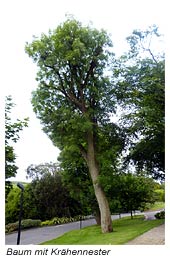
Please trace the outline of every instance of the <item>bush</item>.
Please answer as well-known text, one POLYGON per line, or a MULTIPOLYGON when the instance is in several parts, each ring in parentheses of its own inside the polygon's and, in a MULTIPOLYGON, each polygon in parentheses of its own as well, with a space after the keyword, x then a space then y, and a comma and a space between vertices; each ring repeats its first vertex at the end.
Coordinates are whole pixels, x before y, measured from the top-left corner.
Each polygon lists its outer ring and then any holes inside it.
POLYGON ((83 216, 78 216, 74 217, 64 217, 58 218, 60 217, 55 217, 51 220, 48 220, 41 222, 41 226, 45 226, 56 225, 64 224, 77 221, 83 220, 86 218, 83 216))
POLYGON ((156 219, 165 219, 165 211, 162 211, 155 214, 156 219))
POLYGON ((21 225, 23 229, 33 227, 37 227, 41 225, 41 220, 39 220, 35 219, 35 220, 30 219, 26 219, 21 221, 21 225))
POLYGON ((18 230, 18 222, 14 222, 16 223, 10 223, 5 226, 5 232, 8 233, 18 230))
MULTIPOLYGON (((21 228, 24 229, 28 228, 41 226, 41 220, 40 220, 25 219, 21 221, 21 228)), ((12 232, 18 230, 19 223, 18 221, 14 223, 10 223, 5 226, 5 232, 7 233, 12 232)))
POLYGON ((41 226, 48 226, 55 225, 53 221, 54 220, 45 220, 47 221, 42 221, 41 224, 41 226))

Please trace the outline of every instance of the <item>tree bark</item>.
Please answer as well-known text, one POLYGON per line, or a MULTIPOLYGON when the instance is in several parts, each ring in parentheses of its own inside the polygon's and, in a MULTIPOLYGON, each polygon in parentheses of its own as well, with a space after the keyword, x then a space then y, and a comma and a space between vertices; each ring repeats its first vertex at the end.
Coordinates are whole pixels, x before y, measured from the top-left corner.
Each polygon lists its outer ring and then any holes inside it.
POLYGON ((94 213, 95 218, 97 225, 100 225, 101 227, 101 217, 100 210, 96 210, 94 213))
POLYGON ((102 233, 112 232, 113 231, 112 224, 111 215, 109 206, 108 201, 104 192, 99 182, 99 167, 97 162, 95 153, 94 140, 92 131, 88 133, 87 141, 88 145, 87 156, 87 162, 93 185, 96 198, 99 206, 101 217, 101 225, 102 233))

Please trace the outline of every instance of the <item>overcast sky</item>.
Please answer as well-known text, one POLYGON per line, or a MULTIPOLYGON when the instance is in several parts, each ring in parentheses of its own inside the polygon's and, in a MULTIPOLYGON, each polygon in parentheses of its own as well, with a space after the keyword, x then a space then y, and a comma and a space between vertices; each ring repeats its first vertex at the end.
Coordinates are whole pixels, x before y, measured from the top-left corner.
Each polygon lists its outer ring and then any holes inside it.
POLYGON ((65 20, 65 14, 73 14, 75 18, 87 25, 91 20, 93 27, 106 29, 111 35, 115 48, 115 53, 122 53, 125 47, 125 38, 130 35, 133 29, 144 29, 151 25, 155 24, 159 26, 161 33, 164 33, 165 26, 164 11, 164 1, 146 0, 139 1, 131 0, 120 0, 116 1, 112 0, 86 0, 82 1, 74 0, 20 0, 6 0, 1 3, 1 26, 4 25, 1 31, 1 61, 3 65, 3 88, 6 95, 12 95, 13 101, 17 106, 13 110, 13 118, 23 119, 25 117, 30 117, 29 127, 24 129, 20 135, 20 139, 15 146, 15 151, 17 155, 17 159, 16 163, 19 168, 16 180, 18 181, 25 180, 26 173, 25 169, 32 163, 38 164, 44 162, 56 161, 59 152, 57 148, 53 146, 51 142, 42 131, 40 123, 33 112, 32 107, 30 102, 32 90, 36 90, 37 82, 35 81, 36 73, 36 66, 29 57, 25 53, 24 48, 26 41, 31 42, 33 35, 40 36, 41 32, 48 33, 48 29, 55 29, 59 24, 65 20))

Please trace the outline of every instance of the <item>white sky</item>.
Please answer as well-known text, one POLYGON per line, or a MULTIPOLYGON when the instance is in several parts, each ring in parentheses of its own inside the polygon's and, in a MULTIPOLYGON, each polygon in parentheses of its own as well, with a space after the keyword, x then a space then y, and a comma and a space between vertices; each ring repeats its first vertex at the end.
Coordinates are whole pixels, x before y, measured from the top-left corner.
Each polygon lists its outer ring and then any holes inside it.
POLYGON ((3 82, 2 86, 6 95, 12 95, 13 101, 16 105, 13 116, 22 120, 25 116, 30 118, 29 127, 24 129, 20 134, 20 139, 15 146, 15 151, 17 155, 17 159, 16 163, 19 168, 16 181, 24 181, 26 174, 25 169, 32 163, 38 164, 44 162, 56 161, 58 154, 58 149, 52 145, 51 141, 47 137, 42 131, 38 120, 33 113, 30 101, 31 97, 31 91, 36 89, 37 83, 35 80, 36 74, 36 66, 29 57, 25 53, 24 48, 26 41, 31 42, 33 35, 39 36, 42 32, 47 33, 49 29, 53 29, 57 27, 59 23, 63 22, 67 13, 72 14, 79 20, 87 24, 92 21, 94 27, 106 29, 110 33, 111 33, 116 52, 122 52, 124 47, 125 37, 130 35, 133 29, 144 29, 153 24, 158 25, 161 33, 164 33, 165 27, 165 14, 166 8, 164 4, 167 1, 144 0, 140 1, 130 0, 86 0, 82 1, 78 0, 24 0, 3 0, 0 7, 1 31, 1 55, 3 82))

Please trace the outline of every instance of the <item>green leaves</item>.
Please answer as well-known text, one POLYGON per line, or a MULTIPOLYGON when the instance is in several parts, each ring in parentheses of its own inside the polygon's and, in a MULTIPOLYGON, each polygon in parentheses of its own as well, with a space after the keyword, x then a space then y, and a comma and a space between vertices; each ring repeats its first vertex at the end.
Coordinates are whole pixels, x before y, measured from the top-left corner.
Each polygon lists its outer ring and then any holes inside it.
POLYGON ((7 180, 11 177, 15 177, 18 168, 15 164, 16 157, 12 144, 14 141, 15 143, 18 141, 19 137, 19 133, 23 128, 28 126, 28 118, 26 118, 22 121, 18 119, 17 120, 16 122, 12 122, 11 118, 10 117, 11 110, 14 105, 13 101, 12 103, 12 98, 11 96, 7 96, 6 98, 5 111, 5 171, 6 187, 5 185, 6 191, 6 197, 7 195, 12 187, 12 186, 9 180, 7 180))
POLYGON ((109 51, 112 44, 110 38, 104 30, 99 31, 88 26, 82 26, 82 24, 74 19, 69 19, 60 25, 53 31, 49 31, 48 35, 42 34, 40 39, 35 38, 31 44, 27 44, 25 49, 29 56, 37 63, 39 70, 37 77, 39 84, 38 88, 33 94, 32 102, 34 110, 44 126, 44 130, 58 147, 63 148, 65 145, 78 146, 86 143, 86 133, 95 129, 99 123, 102 124, 109 119, 108 113, 114 112, 114 102, 111 95, 111 83, 110 79, 106 74, 106 68, 108 71, 113 54, 109 51))
MULTIPOLYGON (((129 160, 134 162, 138 169, 145 169, 155 178, 163 178, 164 166, 164 130, 165 120, 164 122, 165 113, 164 109, 165 103, 165 95, 164 90, 165 86, 164 65, 164 57, 163 53, 159 55, 154 53, 155 51, 151 49, 152 45, 152 39, 159 37, 157 27, 153 26, 144 32, 140 31, 134 31, 132 35, 127 39, 130 44, 130 51, 118 60, 117 59, 115 77, 114 81, 117 88, 113 92, 116 96, 118 102, 124 113, 121 118, 120 123, 127 133, 129 141, 128 142, 130 153, 128 157, 129 160)), ((159 44, 159 39, 156 40, 159 44)))

